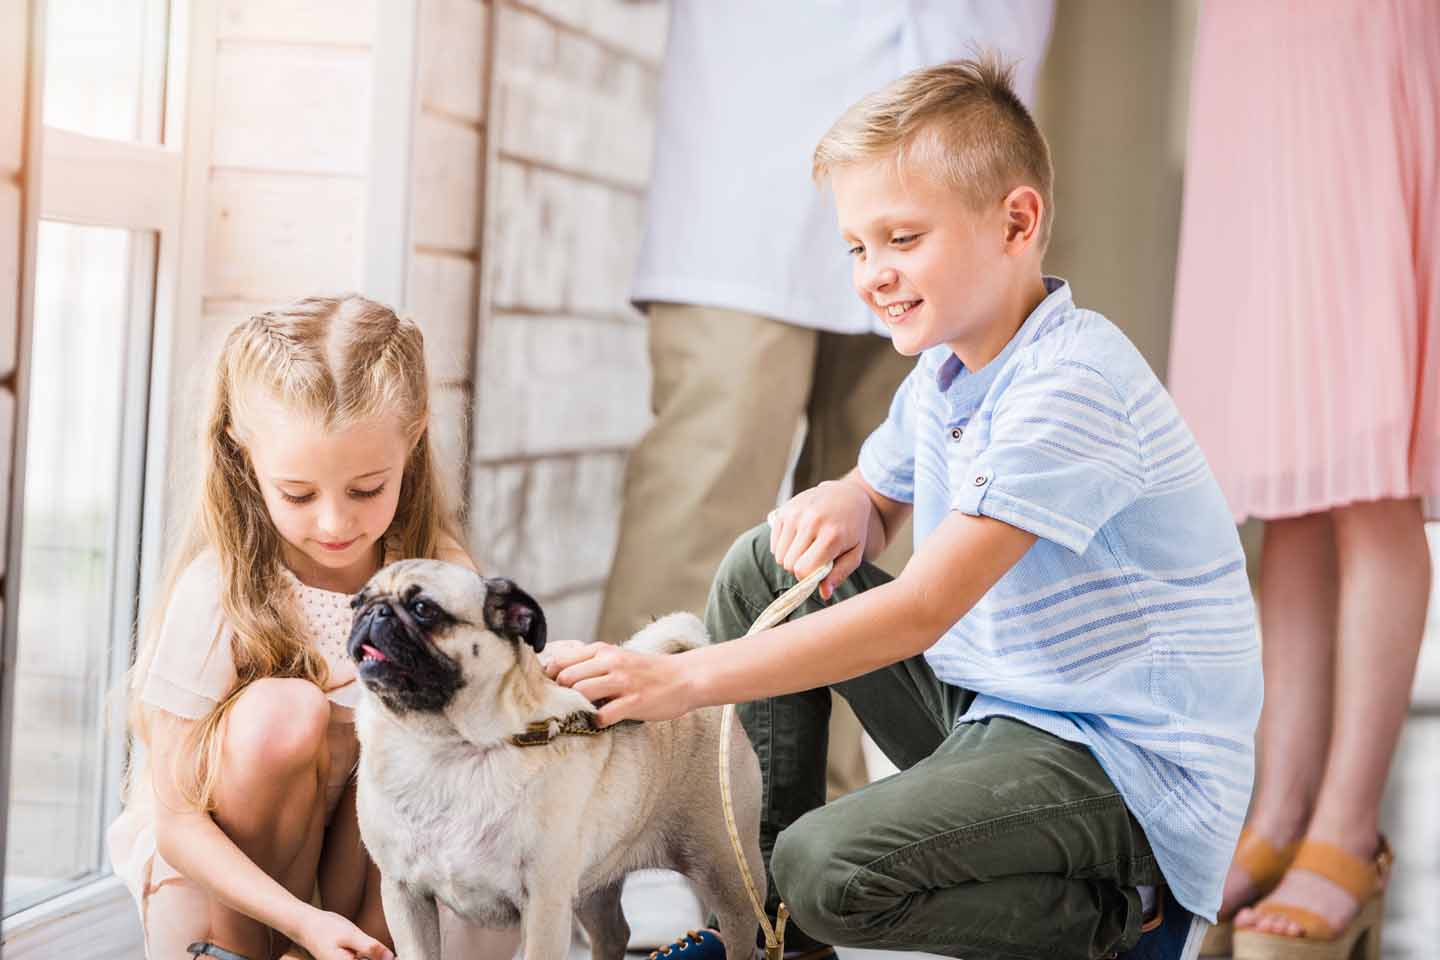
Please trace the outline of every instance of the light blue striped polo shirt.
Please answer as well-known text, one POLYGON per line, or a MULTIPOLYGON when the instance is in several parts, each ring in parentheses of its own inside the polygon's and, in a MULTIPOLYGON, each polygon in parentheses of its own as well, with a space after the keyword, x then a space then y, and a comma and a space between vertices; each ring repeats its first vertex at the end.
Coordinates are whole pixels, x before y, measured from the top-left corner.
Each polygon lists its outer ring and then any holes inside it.
POLYGON ((1262 697, 1258 636, 1242 550, 1226 501, 1170 397, 1130 340, 1103 316, 1074 306, 1067 283, 1046 277, 1047 295, 996 359, 972 373, 943 344, 925 352, 894 398, 887 420, 865 441, 858 464, 866 481, 886 497, 913 504, 916 546, 953 510, 999 519, 1040 538, 1018 563, 924 655, 940 679, 979 694, 961 722, 1009 716, 1091 749, 1146 832, 1168 882, 1186 908, 1213 920, 1253 783, 1253 739, 1262 697))

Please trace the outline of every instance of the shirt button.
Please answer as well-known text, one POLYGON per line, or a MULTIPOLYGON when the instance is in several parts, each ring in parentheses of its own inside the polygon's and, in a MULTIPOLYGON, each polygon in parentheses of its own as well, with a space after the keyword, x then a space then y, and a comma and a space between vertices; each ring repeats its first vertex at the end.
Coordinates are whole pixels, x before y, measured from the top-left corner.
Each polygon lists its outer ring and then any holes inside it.
POLYGON ((985 485, 988 480, 988 476, 984 474, 977 474, 973 480, 973 484, 978 487, 985 485))
POLYGON ((961 440, 963 433, 962 428, 956 427, 950 430, 950 436, 953 441, 957 441, 961 440))

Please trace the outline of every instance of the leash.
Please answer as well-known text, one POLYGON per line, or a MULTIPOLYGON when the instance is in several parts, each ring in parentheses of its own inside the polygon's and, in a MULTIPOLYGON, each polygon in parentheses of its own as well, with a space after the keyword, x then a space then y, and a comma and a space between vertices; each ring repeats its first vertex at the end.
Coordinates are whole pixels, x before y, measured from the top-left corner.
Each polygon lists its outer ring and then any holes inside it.
MULTIPOLYGON (((779 905, 774 925, 770 921, 747 864, 735 821, 731 792, 729 759, 730 737, 736 710, 735 704, 727 704, 723 709, 719 753, 719 770, 723 809, 730 841, 753 908, 764 934, 766 960, 782 960, 785 928, 789 911, 783 902, 779 905)), ((832 563, 827 562, 794 585, 773 601, 756 619, 746 636, 765 630, 781 622, 808 599, 832 568, 832 563)))

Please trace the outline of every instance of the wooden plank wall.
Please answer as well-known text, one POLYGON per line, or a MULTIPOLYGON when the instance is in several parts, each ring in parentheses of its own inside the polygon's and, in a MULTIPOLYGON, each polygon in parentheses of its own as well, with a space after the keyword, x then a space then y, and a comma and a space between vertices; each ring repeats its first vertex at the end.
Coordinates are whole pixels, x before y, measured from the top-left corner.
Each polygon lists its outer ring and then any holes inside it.
POLYGON ((451 499, 459 506, 463 493, 473 389, 474 345, 477 322, 487 74, 486 61, 491 5, 481 0, 420 0, 416 111, 413 129, 411 190, 412 204, 412 244, 406 307, 426 332, 432 392, 432 437, 449 483, 451 499))
MULTIPOLYGON (((420 0, 411 159, 411 240, 405 309, 425 328, 429 348, 435 439, 458 502, 464 493, 467 542, 487 569, 514 577, 547 604, 556 636, 589 638, 614 547, 624 457, 648 422, 648 364, 643 321, 627 303, 628 282, 640 239, 642 198, 648 175, 666 5, 612 0, 420 0)), ((318 0, 299 10, 278 0, 223 0, 217 44, 203 323, 208 339, 239 315, 307 293, 364 288, 366 166, 372 122, 376 0, 318 0)))
POLYGON ((626 454, 648 422, 649 372, 644 322, 627 302, 627 290, 640 239, 643 192, 649 173, 658 77, 666 20, 666 5, 605 0, 497 0, 494 25, 493 136, 482 263, 485 274, 476 365, 468 525, 470 544, 487 568, 516 579, 545 604, 552 637, 590 640, 616 538, 621 478, 626 454))

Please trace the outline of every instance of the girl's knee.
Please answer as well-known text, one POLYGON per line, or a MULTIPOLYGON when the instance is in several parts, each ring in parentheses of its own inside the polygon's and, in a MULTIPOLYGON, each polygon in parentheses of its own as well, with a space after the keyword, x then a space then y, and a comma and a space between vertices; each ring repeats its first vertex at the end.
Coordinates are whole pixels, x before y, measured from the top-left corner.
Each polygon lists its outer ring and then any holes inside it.
POLYGON ((233 706, 226 722, 224 752, 227 767, 242 769, 258 775, 287 773, 314 764, 325 747, 330 715, 329 700, 315 684, 299 678, 267 678, 254 682, 233 706))

